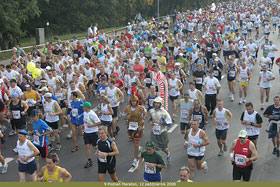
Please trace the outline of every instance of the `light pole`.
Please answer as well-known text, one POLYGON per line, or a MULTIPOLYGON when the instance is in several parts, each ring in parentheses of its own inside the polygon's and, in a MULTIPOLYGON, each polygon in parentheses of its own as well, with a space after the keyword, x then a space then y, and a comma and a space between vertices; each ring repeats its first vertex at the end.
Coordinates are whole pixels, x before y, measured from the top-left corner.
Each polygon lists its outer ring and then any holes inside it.
POLYGON ((157 5, 158 11, 158 17, 157 15, 159 21, 159 14, 160 16, 159 9, 159 0, 157 0, 158 6, 157 5))
POLYGON ((47 39, 49 43, 49 22, 46 23, 47 29, 47 39))

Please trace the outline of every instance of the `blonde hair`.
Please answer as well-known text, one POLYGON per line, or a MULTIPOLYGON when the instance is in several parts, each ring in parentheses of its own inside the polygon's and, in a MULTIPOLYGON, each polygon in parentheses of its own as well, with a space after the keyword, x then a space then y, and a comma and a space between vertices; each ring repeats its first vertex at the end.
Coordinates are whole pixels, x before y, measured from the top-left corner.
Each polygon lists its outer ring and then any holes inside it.
POLYGON ((109 104, 110 103, 108 97, 106 96, 101 96, 101 100, 106 104, 109 104))

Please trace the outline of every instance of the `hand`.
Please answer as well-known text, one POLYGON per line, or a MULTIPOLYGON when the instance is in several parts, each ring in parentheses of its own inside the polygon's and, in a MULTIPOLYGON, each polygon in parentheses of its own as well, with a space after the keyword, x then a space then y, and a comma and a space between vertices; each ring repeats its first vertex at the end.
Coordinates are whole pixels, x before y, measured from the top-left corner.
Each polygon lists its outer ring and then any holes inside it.
POLYGON ((21 115, 25 115, 25 112, 23 111, 22 110, 21 115))
POLYGON ((193 144, 194 149, 195 148, 197 148, 201 145, 197 144, 193 144))
POLYGON ((38 132, 36 132, 37 137, 38 136, 40 136, 42 135, 38 132))
POLYGON ((257 84, 258 85, 260 85, 259 81, 257 84))
POLYGON ((29 159, 25 156, 23 158, 22 156, 22 161, 25 162, 29 159))
POLYGON ((205 125, 208 125, 208 121, 205 121, 205 125))
POLYGON ((228 125, 229 123, 229 121, 227 121, 226 120, 225 125, 228 125))
POLYGON ((113 103, 118 104, 119 101, 118 100, 113 103))
POLYGON ((95 154, 96 157, 98 157, 98 151, 96 151, 95 154))
POLYGON ((274 119, 274 115, 269 115, 269 119, 274 119))
POLYGON ((99 153, 99 157, 101 157, 103 159, 107 157, 107 153, 99 153))
POLYGON ((176 91, 179 91, 179 88, 176 88, 176 91))
POLYGON ((19 159, 20 158, 16 159, 16 163, 18 164, 19 163, 19 159))
POLYGON ((188 142, 185 142, 184 145, 185 148, 189 147, 188 146, 188 142))
POLYGON ((213 120, 213 123, 216 127, 217 121, 216 120, 213 120))
POLYGON ((234 158, 231 158, 231 161, 234 162, 234 158))
POLYGON ((132 116, 128 115, 125 117, 129 120, 131 117, 132 116))
POLYGON ((154 163, 149 163, 146 165, 150 168, 156 167, 156 164, 154 163))
POLYGON ((246 163, 250 161, 250 159, 249 158, 245 158, 246 163))

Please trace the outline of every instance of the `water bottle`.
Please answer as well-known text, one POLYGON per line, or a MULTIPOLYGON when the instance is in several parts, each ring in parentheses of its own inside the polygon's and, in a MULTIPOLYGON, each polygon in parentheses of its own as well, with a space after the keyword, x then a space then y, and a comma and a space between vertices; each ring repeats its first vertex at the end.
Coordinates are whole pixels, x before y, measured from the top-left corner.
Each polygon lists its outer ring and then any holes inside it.
POLYGON ((198 153, 200 153, 200 141, 198 143, 199 145, 198 149, 198 153))

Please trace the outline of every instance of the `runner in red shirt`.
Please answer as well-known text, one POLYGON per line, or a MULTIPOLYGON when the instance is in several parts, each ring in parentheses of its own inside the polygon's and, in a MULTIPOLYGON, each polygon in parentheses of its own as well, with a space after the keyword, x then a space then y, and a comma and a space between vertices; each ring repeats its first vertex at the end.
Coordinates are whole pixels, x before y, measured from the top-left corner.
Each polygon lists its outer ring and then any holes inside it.
POLYGON ((142 64, 140 64, 140 58, 138 58, 140 57, 136 58, 134 66, 134 70, 137 77, 141 80, 145 77, 144 70, 144 68, 142 64))
POLYGON ((235 139, 230 150, 230 156, 232 161, 233 167, 233 181, 236 182, 240 182, 242 177, 244 182, 248 182, 250 180, 251 172, 253 168, 252 160, 253 161, 254 161, 258 159, 258 154, 254 144, 252 141, 248 140, 248 138, 246 130, 241 130, 239 133, 239 139, 235 139))

